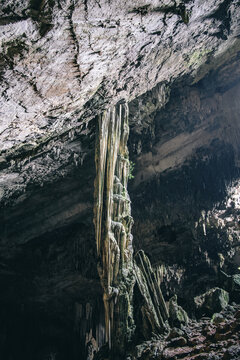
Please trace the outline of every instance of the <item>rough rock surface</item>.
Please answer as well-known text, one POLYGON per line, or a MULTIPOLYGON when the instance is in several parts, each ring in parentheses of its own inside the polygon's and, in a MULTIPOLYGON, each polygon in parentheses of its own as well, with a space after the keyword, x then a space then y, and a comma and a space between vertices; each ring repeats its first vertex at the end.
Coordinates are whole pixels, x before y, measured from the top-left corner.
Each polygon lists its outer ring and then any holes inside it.
MULTIPOLYGON (((25 164, 26 159, 37 153, 51 154, 48 143, 53 150, 52 139, 58 139, 61 134, 67 134, 71 137, 82 131, 82 127, 105 108, 123 98, 128 101, 132 100, 157 86, 160 92, 155 105, 155 109, 166 103, 171 85, 186 78, 188 84, 195 83, 211 70, 236 57, 240 48, 239 35, 239 10, 237 1, 184 1, 155 0, 150 3, 145 0, 124 2, 103 0, 73 1, 36 1, 4 1, 0 10, 1 20, 0 30, 1 42, 1 130, 0 141, 2 153, 1 163, 9 169, 4 171, 3 176, 8 185, 3 181, 2 197, 8 196, 9 188, 16 191, 26 187, 30 178, 50 178, 52 172, 61 176, 64 171, 49 161, 46 170, 40 160, 30 169, 25 164), (16 167, 21 168, 21 175, 16 167), (21 178, 25 175, 24 184, 21 178)), ((57 141, 54 149, 66 165, 73 156, 80 164, 85 156, 78 151, 62 149, 61 142, 57 141)), ((146 109, 139 104, 139 111, 134 116, 138 122, 146 114, 146 109)), ((147 112, 153 111, 154 105, 147 112)))
POLYGON ((203 318, 198 321, 191 321, 188 326, 183 327, 182 330, 178 329, 177 335, 175 329, 172 329, 168 335, 159 339, 152 340, 141 344, 137 346, 135 351, 130 355, 128 359, 137 360, 154 360, 152 359, 161 360, 183 359, 186 360, 234 360, 239 358, 240 352, 240 344, 239 337, 240 333, 239 310, 239 306, 228 306, 222 313, 222 321, 217 324, 213 324, 210 318, 203 318), (182 336, 178 336, 180 332, 182 336))
POLYGON ((213 315, 213 313, 216 313, 220 311, 225 308, 228 304, 229 300, 229 294, 225 290, 218 288, 214 288, 203 294, 194 298, 194 301, 196 309, 196 313, 201 313, 207 315, 213 315))
POLYGON ((180 297, 185 297, 189 285, 190 297, 197 295, 206 290, 206 278, 209 288, 218 285, 220 269, 229 274, 237 274, 239 265, 239 185, 239 121, 240 111, 237 100, 240 92, 238 82, 233 85, 227 82, 222 83, 223 73, 228 70, 222 68, 194 86, 181 87, 175 90, 166 106, 151 117, 147 118, 140 133, 133 127, 130 137, 130 154, 135 163, 134 178, 130 183, 130 193, 132 200, 132 211, 135 223, 133 235, 136 248, 143 248, 154 264, 162 266, 170 296, 181 289, 180 297))
POLYGON ((171 325, 178 326, 180 326, 181 324, 185 325, 183 324, 187 325, 189 320, 187 314, 183 308, 177 304, 177 295, 174 295, 169 301, 169 310, 170 318, 169 320, 171 325))
MULTIPOLYGON (((96 268, 97 257, 93 223, 93 200, 95 172, 94 159, 97 116, 123 99, 129 103, 131 128, 129 141, 130 157, 135 164, 130 189, 134 221, 134 245, 136 249, 143 248, 163 274, 164 296, 170 297, 177 292, 180 303, 220 284, 220 269, 230 275, 237 274, 240 263, 239 254, 239 144, 239 57, 240 47, 239 4, 237 0, 142 1, 74 0, 25 1, 2 0, 0 8, 0 151, 0 277, 1 295, 0 328, 4 335, 0 341, 0 348, 4 359, 36 358, 76 359, 79 355, 86 356, 86 343, 91 353, 95 351, 95 338, 101 345, 105 335, 101 288, 96 268)), ((233 354, 236 348, 228 350, 233 354)))

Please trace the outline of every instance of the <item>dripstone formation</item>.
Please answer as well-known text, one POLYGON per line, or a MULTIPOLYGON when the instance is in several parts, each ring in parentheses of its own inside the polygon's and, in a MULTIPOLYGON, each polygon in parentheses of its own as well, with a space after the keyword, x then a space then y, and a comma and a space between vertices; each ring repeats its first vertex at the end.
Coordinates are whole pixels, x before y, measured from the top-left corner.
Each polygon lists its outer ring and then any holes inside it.
POLYGON ((134 329, 133 314, 133 288, 135 281, 133 270, 133 257, 132 236, 131 231, 133 220, 131 216, 131 211, 130 200, 127 189, 127 185, 130 165, 128 155, 127 142, 129 133, 128 120, 128 105, 120 103, 114 108, 107 111, 100 117, 96 149, 96 165, 97 177, 95 183, 95 226, 98 260, 98 270, 103 291, 103 297, 105 312, 106 340, 109 344, 111 350, 112 356, 124 356, 127 344, 132 338, 134 329))

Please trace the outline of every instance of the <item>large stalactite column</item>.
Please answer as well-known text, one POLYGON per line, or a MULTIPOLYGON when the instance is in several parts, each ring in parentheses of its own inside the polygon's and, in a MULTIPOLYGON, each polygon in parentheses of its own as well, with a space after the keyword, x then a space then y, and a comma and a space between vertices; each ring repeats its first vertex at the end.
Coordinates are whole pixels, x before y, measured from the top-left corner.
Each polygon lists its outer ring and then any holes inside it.
POLYGON ((127 184, 129 173, 129 163, 127 143, 129 133, 128 118, 128 108, 127 104, 118 103, 115 107, 108 110, 99 117, 99 126, 96 147, 95 213, 94 218, 98 258, 98 269, 100 278, 104 293, 103 297, 105 312, 106 336, 112 356, 115 359, 124 355, 127 343, 132 337, 134 330, 132 302, 134 281, 132 251, 132 240, 131 229, 133 221, 131 215, 130 199, 127 190, 127 184))

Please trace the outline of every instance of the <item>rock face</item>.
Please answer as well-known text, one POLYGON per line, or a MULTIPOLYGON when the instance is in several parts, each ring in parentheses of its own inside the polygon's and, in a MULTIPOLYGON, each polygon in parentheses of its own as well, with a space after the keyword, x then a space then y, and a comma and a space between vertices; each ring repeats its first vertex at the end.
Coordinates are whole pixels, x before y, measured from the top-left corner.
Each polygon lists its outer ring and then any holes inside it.
MULTIPOLYGON (((72 134, 111 104, 115 104, 121 99, 132 100, 157 86, 162 92, 163 98, 159 97, 154 109, 165 103, 170 87, 181 78, 187 78, 187 84, 195 83, 211 70, 236 57, 239 47, 238 5, 236 1, 182 1, 156 0, 149 3, 145 0, 124 2, 101 0, 96 3, 95 0, 79 1, 16 1, 4 1, 1 11, 1 77, 2 81, 1 107, 4 117, 1 126, 1 147, 7 163, 18 158, 17 154, 39 150, 53 138, 72 129, 72 134)), ((139 112, 145 117, 153 109, 139 106, 139 112)), ((135 118, 139 118, 140 113, 135 113, 135 118)))
POLYGON ((226 307, 228 307, 227 306, 229 302, 229 294, 225 290, 218 288, 214 288, 203 294, 194 298, 194 302, 196 307, 197 312, 202 314, 211 315, 220 311, 226 307))
POLYGON ((186 312, 182 307, 177 304, 177 295, 174 295, 169 301, 169 306, 170 322, 173 325, 177 326, 181 326, 182 325, 180 324, 187 325, 189 320, 186 312))
POLYGON ((134 243, 137 249, 143 248, 155 265, 165 264, 166 284, 170 295, 178 289, 180 297, 185 297, 188 288, 190 297, 205 291, 206 278, 210 288, 217 285, 219 269, 234 275, 240 265, 238 256, 239 246, 239 151, 238 140, 239 128, 237 119, 240 113, 237 103, 239 92, 238 82, 233 86, 226 81, 225 88, 221 87, 223 75, 230 63, 196 85, 176 89, 165 108, 154 113, 142 123, 143 129, 139 134, 133 125, 130 137, 130 155, 135 163, 134 179, 130 183, 129 189, 133 203, 132 208, 135 225, 133 229, 134 243))
POLYGON ((202 319, 198 322, 192 321, 186 326, 182 330, 178 329, 172 329, 169 335, 164 337, 146 342, 136 347, 136 351, 131 354, 131 360, 150 360, 155 358, 163 360, 181 359, 188 360, 206 360, 204 359, 218 360, 225 359, 234 360, 239 358, 240 345, 239 342, 239 332, 240 328, 239 323, 239 311, 235 311, 239 308, 230 306, 221 312, 222 320, 219 324, 212 324, 209 318, 202 319))
MULTIPOLYGON (((163 295, 167 300, 177 292, 180 305, 192 308, 186 301, 222 282, 220 269, 230 276, 238 274, 239 261, 239 117, 240 113, 239 100, 240 87, 239 56, 240 49, 239 2, 235 0, 196 0, 182 1, 160 0, 123 0, 75 0, 23 1, 3 0, 0 7, 0 103, 0 279, 1 293, 0 330, 3 335, 0 341, 0 355, 5 359, 66 359, 91 358, 107 338, 104 316, 111 313, 105 308, 117 309, 119 304, 106 300, 104 309, 102 297, 108 297, 110 288, 120 287, 125 301, 127 290, 132 289, 134 280, 127 273, 131 267, 131 217, 127 191, 123 197, 127 173, 123 159, 108 156, 106 162, 125 168, 122 178, 112 168, 111 179, 103 172, 105 190, 103 202, 112 195, 114 200, 111 207, 104 205, 104 209, 116 209, 116 214, 105 214, 103 220, 111 221, 111 226, 101 239, 111 238, 114 249, 106 249, 94 230, 93 215, 96 203, 94 196, 94 181, 98 172, 94 162, 96 146, 99 142, 99 126, 108 112, 129 106, 130 134, 128 144, 130 160, 135 164, 129 188, 135 225, 133 230, 135 251, 143 248, 153 264, 161 271, 163 295), (120 235, 114 217, 121 217, 119 226, 124 229, 120 235), (130 283, 120 285, 119 273, 130 283), (113 271, 105 284, 107 267, 113 271), (122 247, 118 243, 119 237, 123 232, 122 247)), ((127 308, 121 323, 131 322, 131 308, 127 308)), ((126 137, 118 155, 127 154, 126 137)), ((101 136, 106 137, 107 126, 101 136)))

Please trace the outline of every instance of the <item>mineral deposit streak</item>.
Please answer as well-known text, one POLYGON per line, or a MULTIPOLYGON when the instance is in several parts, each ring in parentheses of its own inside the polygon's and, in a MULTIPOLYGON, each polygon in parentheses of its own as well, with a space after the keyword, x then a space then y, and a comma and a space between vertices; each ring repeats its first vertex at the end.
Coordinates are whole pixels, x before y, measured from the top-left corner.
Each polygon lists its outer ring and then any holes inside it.
POLYGON ((98 270, 103 290, 103 298, 105 311, 106 341, 108 342, 112 355, 117 354, 120 356, 125 353, 126 345, 133 335, 134 328, 132 302, 134 281, 132 239, 131 230, 133 222, 131 215, 131 208, 129 195, 127 189, 127 185, 129 174, 129 160, 127 142, 129 133, 128 118, 128 105, 120 103, 114 107, 109 109, 99 116, 98 127, 98 134, 96 144, 95 212, 94 217, 98 259, 98 270))

